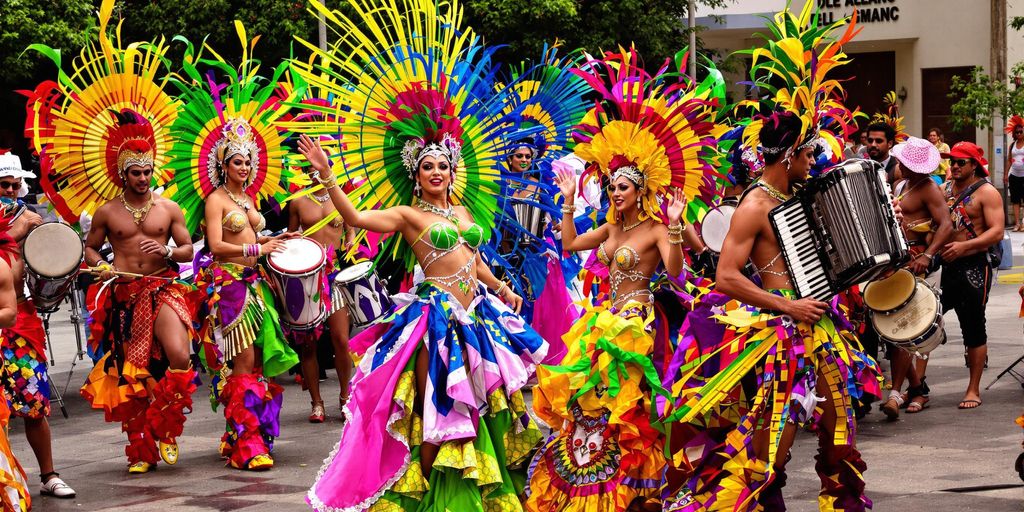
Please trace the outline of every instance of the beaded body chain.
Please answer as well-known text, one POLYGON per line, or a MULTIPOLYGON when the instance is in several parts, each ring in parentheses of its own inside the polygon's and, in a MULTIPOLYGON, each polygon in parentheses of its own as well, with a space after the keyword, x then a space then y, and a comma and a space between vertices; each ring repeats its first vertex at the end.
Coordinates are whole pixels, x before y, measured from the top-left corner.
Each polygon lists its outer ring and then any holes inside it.
MULTIPOLYGON (((432 239, 433 234, 429 234, 426 238, 420 237, 417 241, 424 243, 430 250, 424 257, 422 268, 425 276, 425 280, 430 281, 448 288, 457 288, 467 295, 477 288, 477 281, 472 271, 476 261, 476 257, 470 257, 465 264, 458 268, 455 272, 448 275, 426 276, 428 270, 434 263, 457 250, 464 245, 469 246, 461 237, 459 243, 445 244, 450 246, 446 248, 439 247, 432 239)), ((451 209, 445 210, 425 202, 421 201, 417 204, 423 211, 444 217, 458 229, 459 223, 458 217, 454 215, 451 209)), ((428 232, 433 230, 428 227, 428 232)))
POLYGON ((649 289, 641 289, 630 292, 622 296, 618 296, 618 290, 623 283, 627 281, 632 282, 647 282, 651 279, 639 271, 634 269, 639 262, 639 254, 634 248, 627 246, 623 246, 615 251, 616 266, 610 271, 612 307, 614 307, 627 302, 631 299, 644 295, 648 296, 648 302, 652 302, 653 296, 649 289), (625 251, 625 253, 620 255, 620 251, 625 251))

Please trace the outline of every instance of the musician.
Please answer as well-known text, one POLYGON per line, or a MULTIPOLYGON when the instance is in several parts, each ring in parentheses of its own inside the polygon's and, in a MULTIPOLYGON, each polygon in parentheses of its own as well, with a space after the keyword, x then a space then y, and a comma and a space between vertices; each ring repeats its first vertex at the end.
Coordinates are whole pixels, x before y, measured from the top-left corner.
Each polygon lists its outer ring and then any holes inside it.
POLYGON ((994 186, 986 179, 988 171, 982 148, 970 142, 958 142, 949 152, 941 155, 951 161, 951 179, 946 183, 945 194, 949 207, 954 233, 951 241, 946 244, 940 254, 942 261, 941 287, 943 312, 953 309, 959 318, 969 366, 969 383, 963 399, 957 406, 961 409, 972 409, 981 405, 980 382, 987 356, 987 341, 985 312, 992 281, 993 266, 998 266, 990 250, 1002 241, 1005 226, 1002 197, 994 186))
POLYGON ((867 154, 870 159, 880 163, 885 171, 890 185, 896 182, 897 162, 891 158, 890 151, 895 144, 896 134, 896 130, 890 125, 884 122, 873 122, 864 130, 867 134, 867 154))
MULTIPOLYGON (((929 141, 915 137, 910 137, 904 142, 892 147, 891 156, 899 163, 902 178, 896 184, 892 192, 901 208, 904 220, 903 225, 910 249, 911 259, 906 268, 916 275, 924 277, 938 268, 938 255, 953 233, 952 227, 943 192, 930 176, 940 165, 941 157, 937 148, 929 141)), ((925 359, 918 359, 916 369, 913 365, 914 359, 908 351, 890 345, 889 352, 892 362, 892 391, 881 409, 891 421, 898 417, 900 407, 906 399, 911 401, 907 404, 907 413, 917 413, 924 409, 929 401, 929 391, 924 379, 925 359), (909 387, 906 398, 901 394, 903 381, 909 379, 909 387)))
POLYGON ((147 473, 157 464, 158 458, 171 465, 176 464, 179 453, 176 438, 182 434, 186 411, 191 411, 196 374, 190 360, 191 343, 197 337, 192 325, 195 310, 185 298, 193 289, 178 280, 176 262, 191 262, 193 249, 181 208, 175 203, 154 193, 150 187, 153 179, 155 150, 146 139, 134 139, 123 143, 117 148, 116 171, 123 189, 117 197, 96 209, 86 240, 85 257, 87 264, 101 269, 100 280, 113 282, 92 303, 99 304, 92 318, 90 343, 101 356, 81 389, 81 393, 93 407, 104 411, 106 422, 119 422, 129 438, 125 451, 130 475, 147 473), (113 250, 113 264, 106 263, 99 251, 108 240, 113 250), (123 272, 146 277, 125 277, 118 272, 123 272))
MULTIPOLYGON (((16 320, 11 328, 4 329, 0 338, 0 350, 4 363, 0 373, 12 414, 24 420, 25 434, 39 464, 42 494, 63 498, 73 498, 76 492, 60 479, 53 465, 50 427, 47 419, 50 413, 51 388, 47 368, 45 329, 32 300, 25 296, 25 262, 18 258, 11 263, 15 291, 18 303, 16 320)), ((17 198, 26 178, 35 178, 35 174, 23 169, 19 157, 11 153, 0 154, 0 199, 3 203, 4 216, 11 217, 9 235, 21 245, 31 230, 42 223, 42 218, 17 198)))
POLYGON ((697 363, 714 365, 720 354, 735 354, 733 362, 707 374, 710 383, 698 382, 680 396, 689 408, 681 421, 720 415, 721 422, 737 424, 719 446, 708 447, 684 489, 692 490, 692 495, 678 498, 710 505, 749 490, 766 510, 784 510, 781 489, 785 482, 785 467, 797 427, 816 420, 819 436, 819 454, 816 468, 822 483, 819 501, 847 510, 864 510, 871 502, 863 495, 864 485, 861 474, 866 467, 855 446, 852 399, 866 392, 878 395, 880 376, 876 363, 858 350, 856 338, 838 306, 809 298, 795 299, 794 282, 769 220, 769 212, 793 196, 793 185, 806 179, 812 163, 818 134, 811 122, 803 121, 796 113, 786 110, 752 122, 753 137, 764 157, 764 172, 740 201, 724 244, 718 268, 717 294, 711 294, 687 317, 701 355, 707 355, 697 363), (756 267, 761 280, 760 287, 742 273, 749 259, 756 267), (730 414, 721 413, 738 407, 739 422, 730 414), (822 409, 820 419, 815 418, 815 407, 822 409), (720 340, 711 333, 726 331, 720 340))
MULTIPOLYGON (((26 474, 11 448, 7 434, 11 411, 7 399, 0 403, 0 508, 6 511, 26 511, 31 509, 31 496, 26 474)), ((19 249, 17 243, 8 233, 10 226, 9 218, 0 220, 0 327, 5 331, 14 326, 18 313, 18 302, 14 287, 14 277, 11 265, 17 260, 19 249)), ((0 155, 0 168, 7 164, 14 164, 13 159, 5 155, 0 155)), ((0 179, 0 184, 11 177, 6 176, 0 179)))
MULTIPOLYGON (((312 424, 325 422, 326 414, 319 387, 319 366, 317 356, 317 346, 324 331, 323 324, 309 331, 290 330, 285 325, 285 333, 300 351, 302 376, 311 398, 312 408, 309 420, 312 424)), ((343 265, 344 253, 350 249, 354 241, 355 231, 345 225, 340 215, 336 215, 328 223, 309 235, 327 249, 328 261, 332 269, 328 275, 322 295, 327 301, 340 301, 340 297, 330 296, 331 284, 343 265)), ((349 393, 348 386, 351 373, 352 361, 348 351, 348 341, 350 324, 347 310, 343 302, 338 310, 329 316, 326 322, 326 330, 334 349, 334 363, 341 389, 339 397, 339 407, 343 409, 349 393)), ((296 199, 289 203, 289 231, 295 232, 308 229, 322 221, 336 211, 327 192, 319 191, 296 199)), ((330 302, 328 306, 338 306, 330 302)))

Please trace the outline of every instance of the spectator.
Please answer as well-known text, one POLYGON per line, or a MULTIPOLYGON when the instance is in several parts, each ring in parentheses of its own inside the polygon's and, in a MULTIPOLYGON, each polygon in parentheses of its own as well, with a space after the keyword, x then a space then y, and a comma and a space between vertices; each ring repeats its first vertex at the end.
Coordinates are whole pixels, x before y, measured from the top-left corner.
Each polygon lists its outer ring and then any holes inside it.
MULTIPOLYGON (((948 153, 950 149, 949 145, 944 142, 944 133, 937 127, 933 127, 928 132, 927 139, 938 149, 940 153, 948 153)), ((938 168, 933 174, 931 178, 939 184, 949 179, 950 162, 948 158, 942 158, 938 168)))

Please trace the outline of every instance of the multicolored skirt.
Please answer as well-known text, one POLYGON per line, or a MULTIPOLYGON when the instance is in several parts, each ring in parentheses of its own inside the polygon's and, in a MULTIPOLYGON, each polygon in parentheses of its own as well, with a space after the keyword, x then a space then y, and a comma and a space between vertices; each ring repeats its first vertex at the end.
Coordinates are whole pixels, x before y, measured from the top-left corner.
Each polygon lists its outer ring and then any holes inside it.
POLYGON ((18 303, 18 312, 14 326, 3 330, 0 336, 0 354, 3 364, 0 376, 12 414, 19 417, 42 418, 49 416, 51 391, 47 367, 44 326, 31 299, 18 303))
POLYGON ((552 427, 554 433, 531 463, 527 509, 533 511, 622 511, 638 500, 642 503, 657 501, 661 494, 666 461, 663 453, 664 437, 651 422, 654 405, 653 394, 667 395, 656 367, 656 349, 655 308, 647 303, 629 302, 622 312, 614 312, 605 305, 589 308, 564 337, 568 350, 562 366, 542 367, 538 370, 539 383, 534 392, 534 410, 538 417, 552 427))
POLYGON ((26 473, 12 451, 7 434, 10 415, 10 410, 5 402, 0 401, 0 511, 24 512, 30 510, 32 501, 26 473))
POLYGON ((350 349, 361 357, 351 383, 351 397, 345 409, 347 419, 338 444, 326 460, 306 498, 316 511, 357 510, 432 510, 434 506, 448 510, 519 510, 522 475, 516 476, 542 435, 528 415, 522 390, 547 352, 547 344, 499 299, 481 287, 476 298, 465 308, 446 291, 428 282, 420 285, 416 294, 396 294, 394 310, 351 340, 350 349), (440 448, 429 475, 424 475, 420 463, 420 446, 427 442, 440 448), (429 368, 423 396, 417 393, 415 366, 420 352, 425 350, 429 368))
MULTIPOLYGON (((702 296, 699 306, 687 317, 676 354, 664 383, 673 391, 672 407, 664 415, 665 422, 681 422, 671 430, 680 443, 673 443, 675 466, 685 474, 682 485, 671 491, 667 510, 682 511, 724 510, 735 511, 758 510, 758 493, 773 480, 782 433, 788 423, 805 426, 816 422, 821 412, 819 404, 826 401, 815 394, 819 379, 824 379, 837 420, 835 431, 830 433, 830 446, 852 448, 856 428, 852 399, 868 394, 879 397, 883 380, 876 362, 863 353, 841 304, 835 298, 824 316, 814 325, 796 324, 789 316, 764 312, 715 292, 702 296), (753 440, 755 431, 769 432, 768 460, 758 460, 753 440)), ((871 502, 860 493, 842 498, 857 501, 854 505, 830 498, 824 486, 818 501, 823 510, 858 510, 871 502)), ((864 489, 860 473, 864 465, 859 459, 832 477, 836 485, 864 489)), ((771 291, 791 299, 795 296, 790 290, 771 291)))
POLYGON ((272 377, 283 373, 299 362, 299 358, 285 340, 278 313, 274 307, 274 296, 261 269, 228 262, 214 262, 207 267, 200 269, 196 276, 196 286, 206 299, 200 307, 200 316, 203 320, 200 336, 202 349, 198 351, 203 364, 212 373, 218 372, 237 355, 252 346, 256 346, 262 354, 261 364, 263 376, 272 377))

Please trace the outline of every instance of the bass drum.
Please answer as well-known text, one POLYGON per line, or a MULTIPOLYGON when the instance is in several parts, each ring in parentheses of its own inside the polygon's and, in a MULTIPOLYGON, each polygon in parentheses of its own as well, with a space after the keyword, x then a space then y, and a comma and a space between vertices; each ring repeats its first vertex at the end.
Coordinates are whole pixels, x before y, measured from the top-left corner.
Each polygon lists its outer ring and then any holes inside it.
MULTIPOLYGON (((937 347, 945 342, 944 320, 938 292, 921 279, 915 279, 913 292, 909 300, 902 305, 888 312, 872 311, 871 322, 881 338, 917 356, 924 357, 937 347)), ((899 297, 890 300, 890 304, 895 304, 899 297)), ((865 290, 865 300, 869 290, 865 290)))
POLYGON ((732 217, 735 212, 738 202, 730 199, 725 201, 721 204, 707 212, 700 225, 700 233, 701 237, 708 249, 717 255, 721 254, 725 239, 730 227, 732 217))
POLYGON ((56 311, 73 285, 84 259, 84 242, 77 232, 67 224, 53 222, 40 225, 30 231, 25 239, 22 251, 26 271, 25 279, 26 287, 38 310, 45 313, 56 311))

